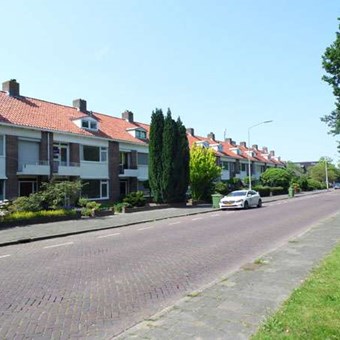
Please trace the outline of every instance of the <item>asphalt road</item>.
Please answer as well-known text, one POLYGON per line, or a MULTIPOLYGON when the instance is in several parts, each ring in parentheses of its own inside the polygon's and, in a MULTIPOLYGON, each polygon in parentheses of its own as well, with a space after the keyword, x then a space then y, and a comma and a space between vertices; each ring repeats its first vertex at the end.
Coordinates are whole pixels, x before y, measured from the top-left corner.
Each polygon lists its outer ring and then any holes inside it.
POLYGON ((262 208, 243 211, 221 211, 166 220, 86 234, 0 248, 0 339, 31 339, 110 338, 176 301, 190 292, 208 284, 284 243, 307 230, 315 223, 339 210, 340 192, 335 191, 319 195, 269 203, 262 208))

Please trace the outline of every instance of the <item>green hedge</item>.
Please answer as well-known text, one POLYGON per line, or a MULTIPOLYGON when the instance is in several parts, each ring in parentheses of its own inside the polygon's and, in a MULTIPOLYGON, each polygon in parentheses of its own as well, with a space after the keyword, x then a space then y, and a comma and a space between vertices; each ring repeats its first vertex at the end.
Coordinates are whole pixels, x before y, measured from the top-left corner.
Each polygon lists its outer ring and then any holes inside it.
POLYGON ((54 217, 75 217, 77 216, 77 212, 75 210, 71 210, 59 209, 57 210, 43 210, 34 212, 30 211, 18 211, 8 214, 3 217, 3 222, 4 222, 27 221, 37 219, 42 219, 44 218, 51 219, 54 217))
POLYGON ((254 190, 259 192, 260 196, 263 197, 267 197, 271 195, 275 196, 276 195, 280 195, 287 194, 287 190, 285 188, 281 187, 273 187, 257 185, 253 187, 254 190))

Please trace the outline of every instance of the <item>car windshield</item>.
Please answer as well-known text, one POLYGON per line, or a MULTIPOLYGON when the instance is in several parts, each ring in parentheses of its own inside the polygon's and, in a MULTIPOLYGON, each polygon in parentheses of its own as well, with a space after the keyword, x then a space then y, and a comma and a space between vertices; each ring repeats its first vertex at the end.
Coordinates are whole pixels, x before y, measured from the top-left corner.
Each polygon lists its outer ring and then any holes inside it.
POLYGON ((234 191, 236 192, 232 192, 227 195, 229 197, 245 196, 246 194, 246 192, 244 191, 234 191))

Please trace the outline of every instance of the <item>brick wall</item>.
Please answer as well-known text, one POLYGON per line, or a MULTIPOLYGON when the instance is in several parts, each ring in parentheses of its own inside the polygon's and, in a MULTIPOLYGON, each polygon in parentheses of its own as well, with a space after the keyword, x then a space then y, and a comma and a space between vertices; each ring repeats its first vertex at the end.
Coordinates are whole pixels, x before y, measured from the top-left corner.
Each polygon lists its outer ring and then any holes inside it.
POLYGON ((7 177, 5 189, 6 190, 5 197, 8 199, 12 199, 18 196, 18 181, 17 177, 18 165, 18 137, 14 136, 7 135, 6 138, 6 175, 7 177))
POLYGON ((120 195, 119 176, 119 144, 116 142, 109 141, 108 155, 109 171, 109 197, 110 201, 114 201, 118 200, 120 195))

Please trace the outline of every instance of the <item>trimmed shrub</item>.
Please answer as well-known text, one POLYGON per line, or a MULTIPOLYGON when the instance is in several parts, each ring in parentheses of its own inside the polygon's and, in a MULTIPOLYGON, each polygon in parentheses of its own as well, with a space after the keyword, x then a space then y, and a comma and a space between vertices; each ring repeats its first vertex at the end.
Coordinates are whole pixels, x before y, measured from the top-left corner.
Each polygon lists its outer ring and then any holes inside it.
POLYGON ((226 183, 220 181, 220 182, 215 183, 214 185, 214 189, 215 193, 220 193, 218 194, 226 195, 228 192, 228 187, 226 183))
POLYGON ((43 210, 34 212, 32 211, 16 211, 7 215, 4 216, 3 220, 4 222, 25 221, 34 219, 39 218, 49 218, 65 216, 76 216, 76 212, 77 211, 73 210, 57 209, 59 210, 43 210))
POLYGON ((258 186, 254 186, 253 189, 258 192, 259 192, 259 193, 261 197, 265 197, 270 196, 270 193, 272 188, 271 188, 268 186, 256 185, 258 186))
POLYGON ((281 187, 272 187, 271 189, 270 187, 270 192, 271 192, 273 196, 278 195, 280 195, 287 194, 287 190, 285 188, 281 187))
POLYGON ((146 200, 142 191, 135 191, 137 192, 132 192, 127 195, 123 200, 123 202, 128 204, 132 207, 138 207, 145 206, 146 200))
POLYGON ((308 179, 308 188, 310 191, 315 190, 319 190, 323 188, 323 184, 320 182, 314 179, 308 179))
POLYGON ((123 208, 126 207, 130 206, 129 205, 128 203, 120 202, 115 204, 114 205, 114 212, 117 213, 121 213, 123 212, 123 208))

